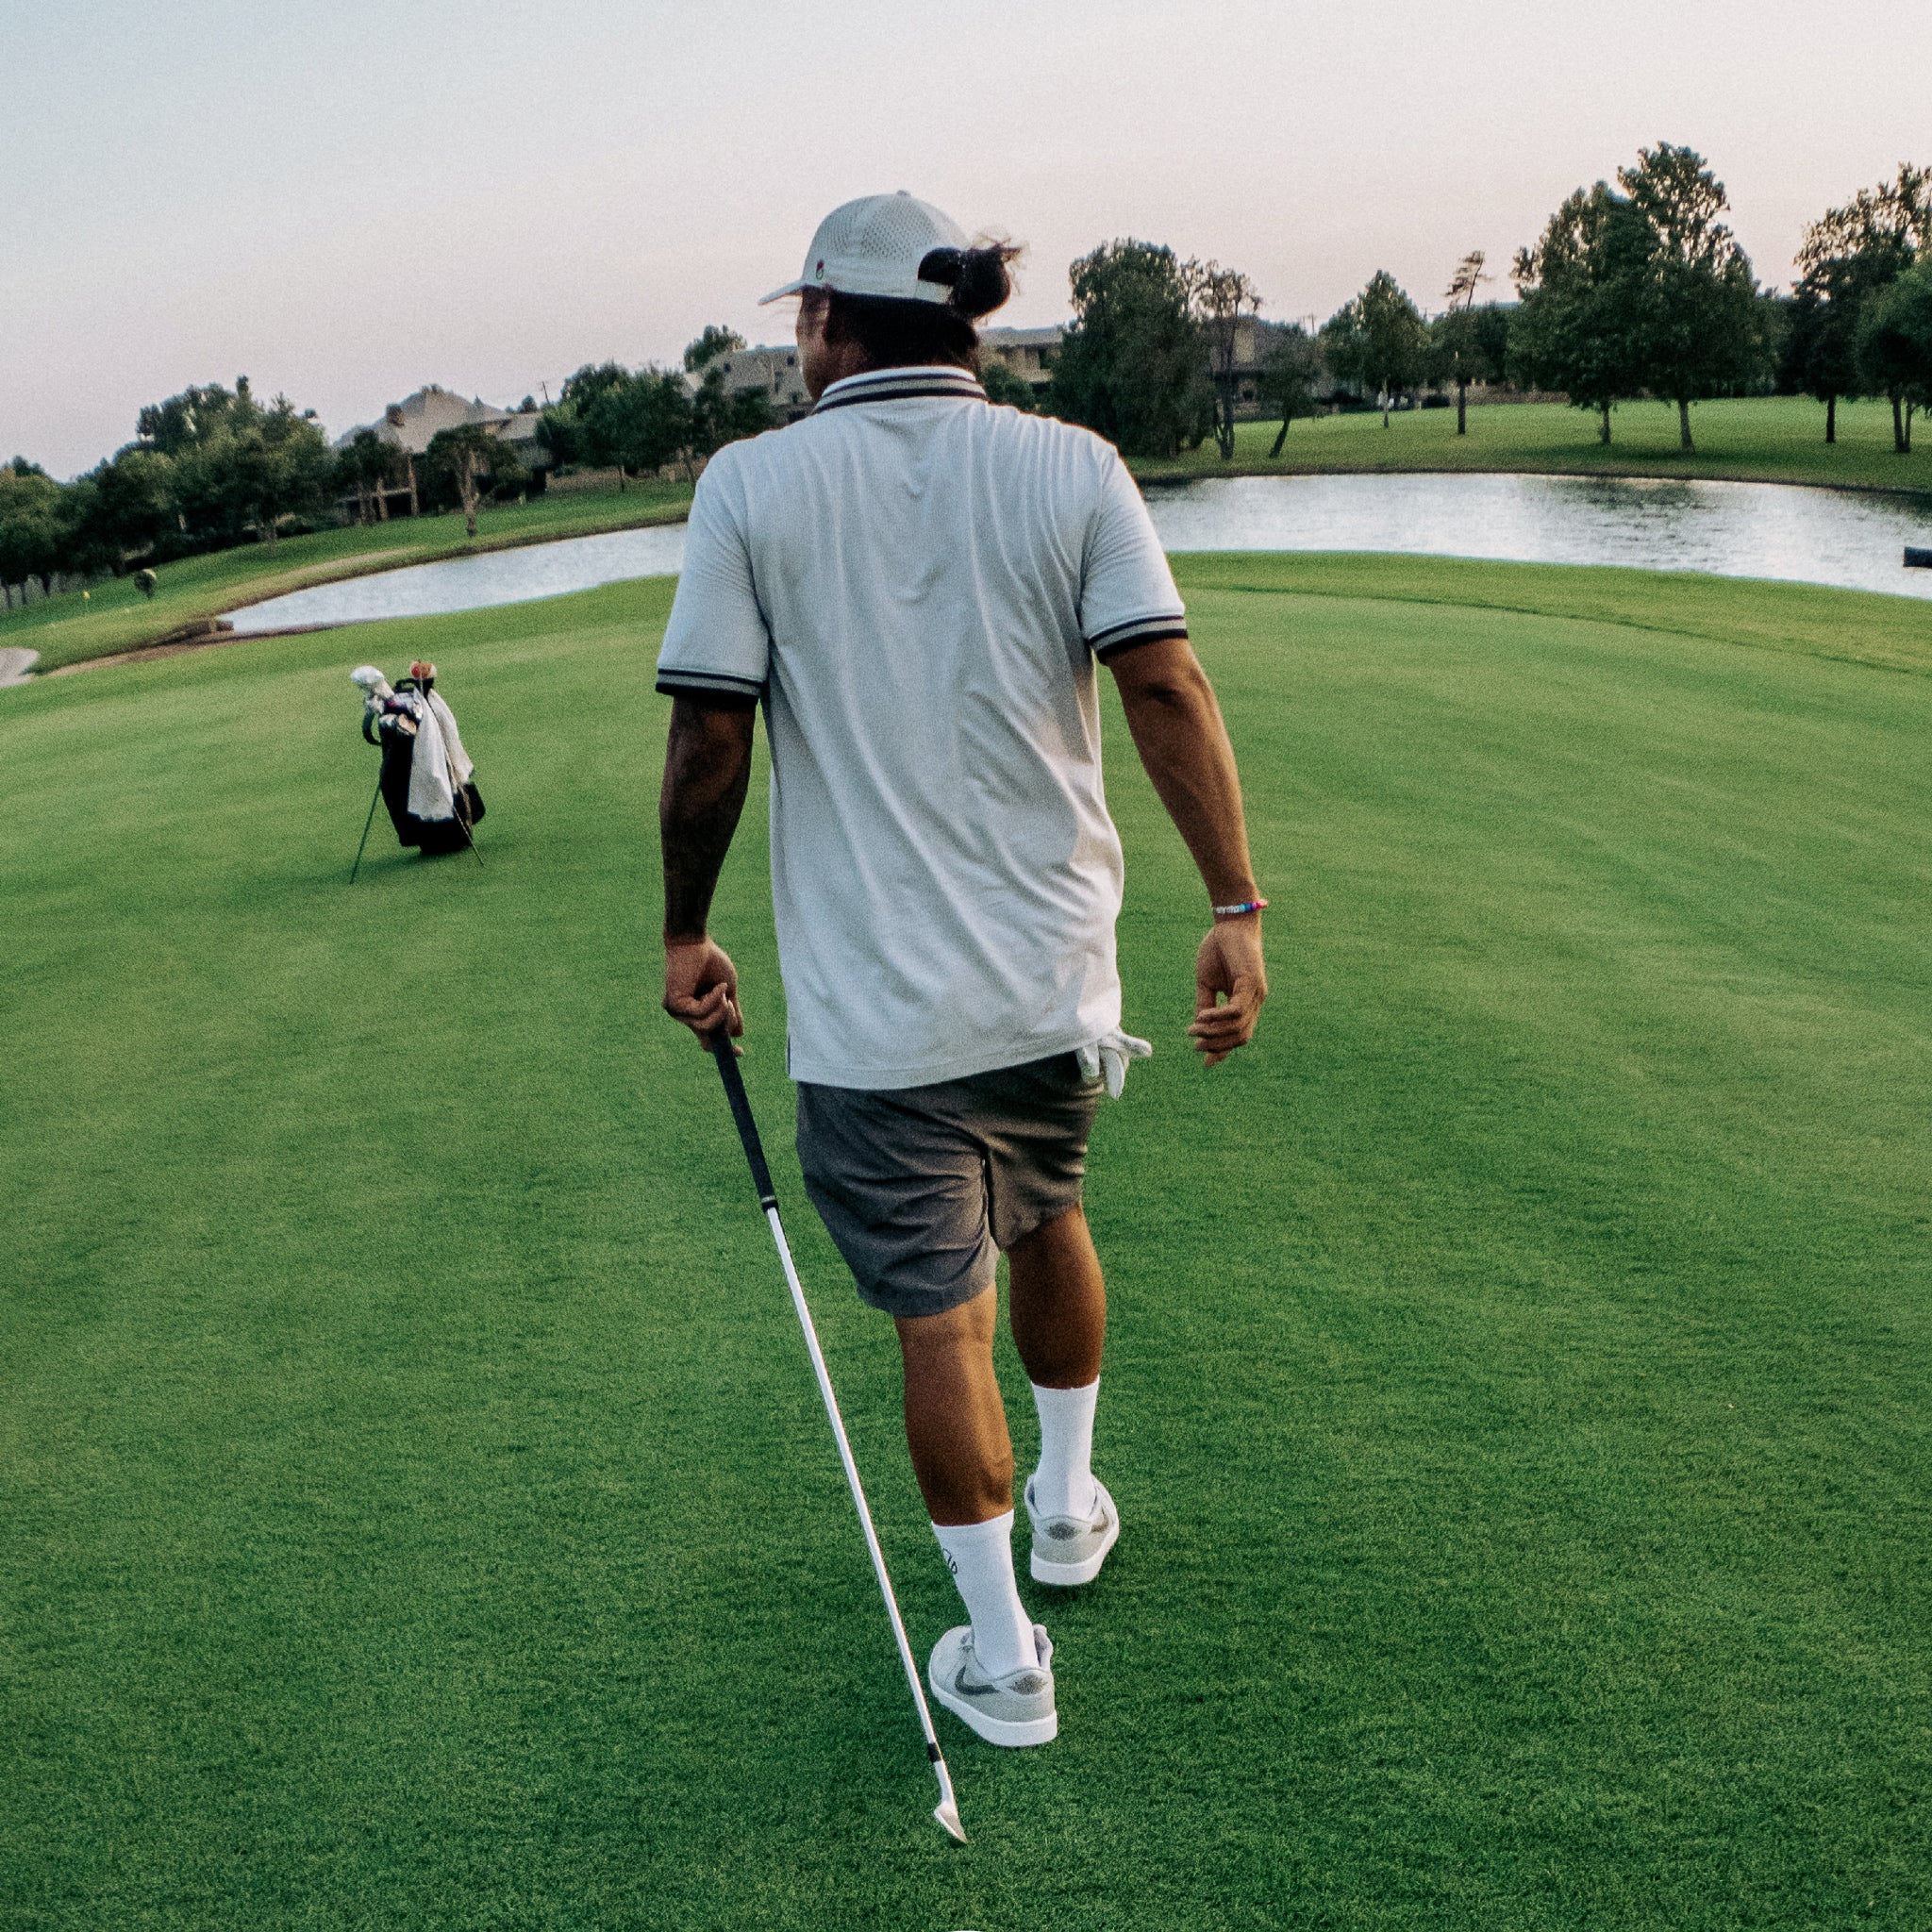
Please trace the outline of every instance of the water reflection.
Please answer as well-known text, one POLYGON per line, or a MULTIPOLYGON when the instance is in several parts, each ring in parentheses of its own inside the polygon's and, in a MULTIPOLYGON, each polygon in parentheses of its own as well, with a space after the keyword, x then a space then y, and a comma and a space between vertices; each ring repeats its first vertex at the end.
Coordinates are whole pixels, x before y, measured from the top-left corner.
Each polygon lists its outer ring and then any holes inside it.
POLYGON ((686 526, 677 524, 547 542, 404 568, 292 592, 232 613, 237 633, 313 625, 332 625, 387 618, 442 614, 558 595, 641 576, 675 575, 682 566, 686 526))
MULTIPOLYGON (((1932 597, 1932 572, 1904 570, 1904 546, 1932 542, 1932 514, 1913 499, 1760 484, 1498 475, 1209 478, 1147 491, 1154 523, 1169 551, 1321 550, 1453 555, 1492 559, 1611 565, 1792 580, 1932 597)), ((449 612, 561 594, 627 578, 675 573, 682 565, 685 531, 681 524, 575 539, 418 566, 291 593, 233 614, 238 632, 449 612)))
POLYGON ((1147 492, 1156 525, 1169 550, 1360 550, 1714 573, 1932 596, 1932 574, 1903 569, 1904 546, 1926 541, 1932 516, 1913 499, 1762 484, 1590 477, 1409 475, 1208 479, 1147 492))

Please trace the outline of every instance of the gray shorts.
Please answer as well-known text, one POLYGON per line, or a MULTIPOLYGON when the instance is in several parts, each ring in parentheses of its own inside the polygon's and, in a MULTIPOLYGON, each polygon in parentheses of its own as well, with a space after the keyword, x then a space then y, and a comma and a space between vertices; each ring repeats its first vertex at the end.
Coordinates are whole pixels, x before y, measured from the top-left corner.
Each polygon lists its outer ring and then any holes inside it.
POLYGON ((855 1277, 862 1299, 896 1316, 935 1315, 974 1298, 994 1279, 996 1254, 1081 1203, 1089 1132, 1105 1085, 1084 1077, 1072 1052, 1015 1067, 913 1089, 869 1091, 800 1083, 797 1092, 797 1144, 807 1190, 855 1277))

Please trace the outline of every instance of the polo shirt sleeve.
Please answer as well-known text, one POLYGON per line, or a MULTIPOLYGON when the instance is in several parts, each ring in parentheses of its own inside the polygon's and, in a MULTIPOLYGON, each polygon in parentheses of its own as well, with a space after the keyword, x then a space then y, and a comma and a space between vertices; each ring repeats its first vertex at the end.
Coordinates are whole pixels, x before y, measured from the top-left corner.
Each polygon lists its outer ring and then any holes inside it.
POLYGON ((698 481, 688 524, 684 560, 657 668, 657 691, 669 694, 761 697, 769 666, 770 635, 756 592, 740 491, 732 488, 731 465, 715 459, 698 481))
POLYGON ((1132 646, 1162 639, 1186 638, 1185 608, 1141 494, 1119 456, 1109 450, 1098 504, 1090 526, 1083 563, 1080 612, 1082 633, 1094 657, 1103 662, 1132 646))

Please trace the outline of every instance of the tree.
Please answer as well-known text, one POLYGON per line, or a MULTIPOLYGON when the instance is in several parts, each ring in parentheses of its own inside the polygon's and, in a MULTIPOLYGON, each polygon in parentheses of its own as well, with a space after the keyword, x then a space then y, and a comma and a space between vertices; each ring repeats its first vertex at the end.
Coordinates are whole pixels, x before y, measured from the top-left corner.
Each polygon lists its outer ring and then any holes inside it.
POLYGON ((258 403, 244 375, 231 393, 217 385, 190 389, 139 412, 138 426, 146 447, 172 459, 174 506, 183 548, 213 549, 243 541, 251 527, 263 541, 275 542, 282 519, 320 509, 333 479, 333 463, 312 410, 299 411, 280 395, 265 408, 258 403))
POLYGON ((515 452, 482 424, 466 424, 438 432, 430 441, 425 459, 432 473, 453 484, 464 515, 467 538, 474 539, 477 533, 476 510, 487 487, 500 490, 521 479, 524 468, 515 452))
POLYGON ((1630 202, 1600 180, 1592 189, 1574 191, 1552 216, 1538 245, 1519 252, 1512 272, 1520 305, 1508 330, 1508 369, 1525 387, 1564 391, 1573 407, 1598 411, 1602 443, 1611 441, 1611 412, 1616 403, 1641 390, 1634 322, 1636 288, 1644 272, 1650 243, 1649 229, 1630 202))
POLYGON ((1013 408, 1024 412, 1032 412, 1036 406, 1035 392, 1031 385, 1000 359, 989 357, 981 370, 980 380, 990 401, 995 404, 1013 408))
POLYGON ((371 521, 372 497, 377 521, 387 520, 388 512, 385 487, 397 458, 397 448, 366 427, 358 430, 335 455, 335 485, 341 493, 353 492, 358 498, 358 522, 366 525, 371 521))
POLYGON ((628 472, 657 470, 685 455, 693 438, 692 395, 681 374, 648 366, 616 383, 602 386, 581 416, 576 436, 585 461, 617 466, 621 487, 628 472))
POLYGON ((327 445, 311 410, 298 413, 287 397, 278 395, 266 410, 256 409, 238 424, 235 439, 236 489, 239 499, 262 541, 276 542, 283 519, 317 512, 327 499, 333 468, 327 445))
POLYGON ((1666 142, 1640 152, 1639 165, 1619 170, 1618 180, 1649 234, 1643 275, 1634 285, 1631 322, 1637 371, 1645 389, 1678 405, 1681 448, 1692 451, 1690 403, 1734 390, 1751 380, 1764 362, 1756 284, 1748 259, 1720 217, 1729 207, 1724 190, 1694 150, 1666 142))
POLYGON ((230 425, 238 408, 244 412, 253 405, 248 377, 240 376, 234 393, 218 385, 193 386, 160 403, 142 408, 137 418, 137 435, 149 446, 172 458, 204 442, 230 425))
POLYGON ((538 439, 559 466, 583 462, 596 464, 615 460, 600 452, 594 432, 587 435, 584 425, 601 397, 631 381, 629 372, 616 362, 582 365, 562 386, 558 403, 546 408, 538 428, 538 439))
POLYGON ((560 402, 544 408, 536 431, 537 441, 551 456, 555 464, 560 467, 587 460, 583 453, 580 419, 575 404, 560 402))
POLYGON ((746 348, 745 339, 731 328, 710 324, 684 351, 683 365, 686 371, 695 374, 722 356, 746 348))
POLYGON ((1892 408, 1895 451, 1903 456, 1910 453, 1911 421, 1915 409, 1932 407, 1932 258, 1928 258, 1878 291, 1864 306, 1857 340, 1857 363, 1868 388, 1887 395, 1892 408))
POLYGON ((1073 263, 1069 272, 1074 320, 1063 336, 1055 364, 1046 406, 1052 413, 1092 428, 1131 457, 1169 458, 1199 443, 1212 423, 1214 399, 1203 342, 1192 310, 1186 269, 1170 248, 1129 239, 1104 244, 1073 263))
POLYGON ((1361 292, 1325 324, 1321 332, 1322 350, 1332 373, 1340 378, 1378 391, 1384 428, 1389 427, 1391 403, 1424 375, 1428 349, 1428 331, 1414 305, 1389 274, 1378 270, 1361 292))
POLYGON ((728 391, 721 369, 708 368, 691 401, 690 432, 687 448, 690 458, 708 458, 726 442, 760 433, 774 425, 769 399, 762 388, 728 391))
POLYGON ((39 579, 43 594, 51 594, 53 575, 58 567, 63 535, 62 489, 44 471, 23 458, 17 458, 0 472, 0 584, 25 587, 30 579, 39 579))
POLYGON ((1241 320, 1257 313, 1262 298, 1241 272, 1224 268, 1217 262, 1190 260, 1182 271, 1190 290, 1191 314, 1208 351, 1209 375, 1214 388, 1213 432, 1224 461, 1234 456, 1238 350, 1241 320))
POLYGON ((1485 273, 1486 254, 1480 250, 1468 253, 1457 266, 1447 292, 1448 308, 1431 327, 1432 345, 1437 358, 1457 395, 1457 435, 1466 435, 1466 392, 1470 380, 1491 380, 1501 374, 1500 358, 1492 362, 1485 353, 1485 344, 1475 320, 1474 297, 1482 282, 1491 279, 1485 273))
POLYGON ((87 511, 92 525, 89 534, 111 568, 121 569, 128 558, 159 550, 176 530, 175 503, 175 467, 172 458, 137 443, 128 445, 88 475, 93 494, 87 511))
POLYGON ((561 403, 575 407, 580 418, 588 413, 601 395, 626 383, 630 378, 629 373, 624 366, 613 361, 598 365, 584 365, 564 381, 559 397, 561 403))
MULTIPOLYGON (((1863 378, 1857 344, 1861 321, 1869 302, 1910 266, 1917 252, 1932 243, 1932 172, 1901 163, 1895 180, 1858 192, 1845 207, 1832 208, 1807 228, 1796 260, 1798 269, 1783 372, 1790 384, 1826 404, 1825 441, 1836 441, 1836 406, 1840 397, 1860 393, 1863 378)), ((1895 448, 1906 431, 1895 401, 1895 448)))
POLYGON ((1280 411, 1281 428, 1270 452, 1271 459, 1280 457, 1291 422, 1296 415, 1312 415, 1322 361, 1316 342, 1299 324, 1288 325, 1279 335, 1261 370, 1258 385, 1260 396, 1280 411))

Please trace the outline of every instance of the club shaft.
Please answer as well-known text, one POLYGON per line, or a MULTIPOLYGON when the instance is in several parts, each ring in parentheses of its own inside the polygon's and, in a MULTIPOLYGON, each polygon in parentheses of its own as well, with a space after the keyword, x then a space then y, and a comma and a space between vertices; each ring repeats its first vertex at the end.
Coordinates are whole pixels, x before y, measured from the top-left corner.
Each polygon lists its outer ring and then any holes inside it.
POLYGON ((775 1203, 766 1208, 766 1214, 804 1334, 813 1369, 858 1517, 931 1758, 938 1767, 946 1796, 952 1795, 917 1664, 904 1624, 840 1409, 775 1203))
POLYGON ((937 1737, 916 1660, 911 1649, 807 1299, 786 1237, 769 1169, 731 1041, 722 1030, 710 1042, 756 1190, 777 1251, 869 1552, 942 1800, 934 1814, 953 1836, 963 1839, 952 1780, 937 1737))

